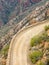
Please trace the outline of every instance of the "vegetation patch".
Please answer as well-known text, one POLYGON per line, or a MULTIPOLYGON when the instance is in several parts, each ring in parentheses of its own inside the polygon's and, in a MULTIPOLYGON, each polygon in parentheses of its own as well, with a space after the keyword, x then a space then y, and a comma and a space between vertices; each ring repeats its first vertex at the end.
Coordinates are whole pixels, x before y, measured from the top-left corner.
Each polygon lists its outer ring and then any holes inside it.
POLYGON ((43 53, 40 51, 33 51, 30 55, 30 56, 32 63, 34 63, 40 59, 42 57, 43 53))
POLYGON ((32 38, 30 42, 30 46, 32 47, 37 45, 41 43, 43 41, 48 41, 49 43, 49 37, 47 33, 48 32, 43 32, 45 33, 41 33, 43 34, 39 36, 39 35, 32 38))
POLYGON ((48 25, 46 26, 45 27, 45 31, 49 30, 49 25, 48 25))
POLYGON ((3 48, 2 49, 0 52, 0 54, 1 54, 5 57, 3 58, 7 58, 7 57, 9 46, 9 44, 8 44, 3 48))
POLYGON ((29 51, 29 57, 31 61, 34 65, 48 65, 49 61, 48 63, 47 60, 49 57, 49 32, 47 32, 49 29, 49 25, 47 26, 45 26, 44 29, 45 30, 41 35, 33 36, 35 37, 31 38, 30 45, 31 49, 29 51), (43 60, 42 61, 42 59, 43 59, 43 60), (42 62, 43 61, 45 62, 42 62))

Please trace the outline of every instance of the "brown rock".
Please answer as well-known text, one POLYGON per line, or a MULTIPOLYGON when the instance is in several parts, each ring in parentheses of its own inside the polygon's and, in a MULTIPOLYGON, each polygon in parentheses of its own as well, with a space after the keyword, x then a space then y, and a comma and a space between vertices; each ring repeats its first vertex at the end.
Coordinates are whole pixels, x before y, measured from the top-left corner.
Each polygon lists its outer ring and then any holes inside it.
POLYGON ((2 59, 1 63, 3 64, 1 65, 6 65, 6 59, 2 59))
POLYGON ((47 49, 49 46, 49 42, 45 42, 44 49, 47 49))

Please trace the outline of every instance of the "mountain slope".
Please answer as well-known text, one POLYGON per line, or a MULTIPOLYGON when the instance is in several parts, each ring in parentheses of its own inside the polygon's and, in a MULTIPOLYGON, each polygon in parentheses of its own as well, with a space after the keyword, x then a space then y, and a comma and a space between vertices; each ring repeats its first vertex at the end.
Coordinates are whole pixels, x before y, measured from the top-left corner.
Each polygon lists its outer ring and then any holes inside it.
MULTIPOLYGON (((30 7, 33 3, 33 2, 37 3, 35 2, 40 1, 42 0, 36 0, 38 1, 32 0, 24 0, 26 1, 20 0, 0 0, 0 23, 1 23, 1 22, 5 24, 11 19, 18 15, 19 15, 19 14, 21 10, 24 11, 29 7, 30 9, 30 7)), ((0 25, 1 25, 1 24, 0 24, 0 25)))

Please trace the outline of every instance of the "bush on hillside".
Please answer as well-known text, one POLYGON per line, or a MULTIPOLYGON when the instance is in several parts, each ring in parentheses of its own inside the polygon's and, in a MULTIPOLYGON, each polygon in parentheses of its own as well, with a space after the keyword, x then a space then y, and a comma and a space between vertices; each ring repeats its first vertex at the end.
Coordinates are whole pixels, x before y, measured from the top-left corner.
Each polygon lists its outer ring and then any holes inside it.
POLYGON ((33 52, 29 54, 31 55, 29 55, 32 62, 32 63, 36 63, 36 61, 40 59, 42 57, 43 53, 40 51, 33 51, 33 52))
POLYGON ((36 36, 31 39, 30 43, 31 47, 35 46, 39 44, 43 41, 49 41, 48 35, 47 32, 45 32, 40 36, 36 36))
POLYGON ((47 26, 45 26, 45 31, 49 30, 49 25, 47 26))
POLYGON ((36 36, 32 38, 30 42, 30 44, 32 47, 38 45, 36 44, 40 44, 42 41, 42 37, 40 36, 36 36))
POLYGON ((9 46, 9 44, 7 44, 3 49, 2 47, 1 54, 4 55, 5 59, 7 57, 9 46))
POLYGON ((47 40, 48 36, 47 32, 44 32, 41 36, 42 40, 45 41, 47 40))

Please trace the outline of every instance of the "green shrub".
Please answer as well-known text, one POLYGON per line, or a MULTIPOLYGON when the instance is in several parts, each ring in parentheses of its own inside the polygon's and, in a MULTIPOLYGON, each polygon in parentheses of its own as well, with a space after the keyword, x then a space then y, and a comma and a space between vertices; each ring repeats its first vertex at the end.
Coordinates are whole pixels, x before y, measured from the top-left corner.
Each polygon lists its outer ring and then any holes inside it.
POLYGON ((5 59, 7 57, 9 46, 9 44, 7 45, 1 50, 1 54, 4 55, 5 59))
POLYGON ((33 51, 33 52, 29 54, 31 55, 29 55, 32 62, 32 63, 36 63, 36 61, 40 59, 42 57, 43 53, 40 51, 33 51))
POLYGON ((49 42, 49 38, 47 32, 44 32, 42 35, 33 37, 30 42, 31 47, 36 46, 36 45, 42 43, 40 42, 45 41, 49 42))
POLYGON ((45 31, 47 31, 49 29, 49 25, 45 26, 45 31))
POLYGON ((40 36, 36 36, 31 39, 30 44, 32 47, 38 45, 36 44, 40 44, 42 40, 42 38, 40 36))

